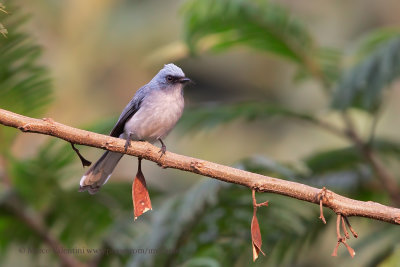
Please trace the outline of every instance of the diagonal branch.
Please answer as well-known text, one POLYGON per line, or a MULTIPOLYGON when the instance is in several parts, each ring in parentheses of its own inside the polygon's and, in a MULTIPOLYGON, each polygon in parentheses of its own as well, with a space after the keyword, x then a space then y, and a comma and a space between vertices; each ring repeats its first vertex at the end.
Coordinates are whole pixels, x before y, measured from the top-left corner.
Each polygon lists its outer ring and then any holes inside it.
POLYGON ((71 255, 67 253, 63 253, 64 247, 57 238, 50 233, 46 228, 41 217, 25 209, 23 205, 16 196, 12 195, 8 197, 8 202, 4 203, 7 210, 14 214, 17 218, 27 226, 41 238, 52 250, 59 258, 63 266, 68 267, 86 267, 86 265, 82 263, 77 259, 71 255))
MULTIPOLYGON (((54 121, 50 119, 36 119, 20 115, 6 110, 0 109, 0 124, 12 127, 17 128, 24 132, 31 132, 54 136, 72 143, 100 148, 146 159, 159 164, 165 168, 173 168, 195 173, 227 182, 245 186, 260 192, 268 192, 282 195, 317 204, 320 204, 320 196, 321 189, 298 183, 261 175, 203 160, 189 157, 173 153, 168 151, 163 157, 159 158, 159 148, 156 147, 146 142, 132 142, 130 147, 125 151, 125 140, 91 132, 71 127, 54 121)), ((336 213, 346 217, 353 216, 365 217, 400 225, 400 209, 394 208, 370 201, 366 202, 354 200, 337 194, 326 189, 324 197, 323 205, 331 209, 336 213)))
MULTIPOLYGON (((342 129, 328 122, 320 120, 315 118, 310 120, 311 119, 303 120, 311 124, 327 131, 339 137, 346 139, 354 145, 358 150, 364 158, 371 166, 382 185, 382 187, 389 195, 393 204, 400 207, 400 189, 393 174, 389 172, 377 155, 376 151, 372 148, 369 141, 366 142, 365 143, 357 132, 350 118, 347 114, 343 113, 342 117, 346 124, 346 128, 342 129)), ((301 119, 300 117, 297 119, 301 119)))
POLYGON ((385 167, 381 161, 376 155, 371 146, 364 142, 357 132, 351 119, 346 113, 343 113, 342 116, 346 124, 347 130, 347 134, 348 138, 352 141, 362 154, 366 161, 370 163, 377 176, 382 184, 383 188, 387 191, 392 201, 395 205, 400 206, 400 190, 398 186, 395 178, 385 167))

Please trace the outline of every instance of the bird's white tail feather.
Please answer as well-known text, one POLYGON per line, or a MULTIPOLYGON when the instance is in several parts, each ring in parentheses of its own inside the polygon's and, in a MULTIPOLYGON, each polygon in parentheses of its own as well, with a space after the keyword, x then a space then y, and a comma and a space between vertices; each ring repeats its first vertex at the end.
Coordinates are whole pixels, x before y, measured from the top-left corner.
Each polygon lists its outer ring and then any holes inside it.
POLYGON ((80 181, 80 192, 88 190, 89 194, 94 194, 98 192, 101 186, 107 182, 116 166, 123 155, 119 153, 107 151, 101 157, 85 174, 80 181))

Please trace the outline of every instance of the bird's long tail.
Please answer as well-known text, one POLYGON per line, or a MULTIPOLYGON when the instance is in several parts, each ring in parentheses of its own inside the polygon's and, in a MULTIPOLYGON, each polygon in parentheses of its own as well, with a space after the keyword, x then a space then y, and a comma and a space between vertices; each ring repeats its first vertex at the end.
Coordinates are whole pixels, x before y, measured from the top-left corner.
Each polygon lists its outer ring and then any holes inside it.
POLYGON ((114 169, 123 155, 119 153, 107 151, 100 158, 94 165, 93 164, 81 179, 80 182, 80 193, 87 190, 91 194, 97 193, 102 185, 105 184, 110 177, 114 169))

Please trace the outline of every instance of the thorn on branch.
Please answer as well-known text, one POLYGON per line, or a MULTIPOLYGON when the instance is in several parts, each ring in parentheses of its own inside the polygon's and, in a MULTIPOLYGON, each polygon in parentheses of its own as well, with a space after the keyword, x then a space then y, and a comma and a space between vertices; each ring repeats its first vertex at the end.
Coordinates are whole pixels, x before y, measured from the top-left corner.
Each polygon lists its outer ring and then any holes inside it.
POLYGON ((323 214, 323 203, 326 202, 327 202, 326 192, 327 190, 324 186, 321 191, 318 193, 317 198, 319 200, 320 210, 320 214, 319 219, 321 219, 322 220, 324 224, 326 224, 326 220, 323 214))
POLYGON ((42 120, 52 124, 56 123, 55 122, 52 118, 43 118, 42 120))
POLYGON ((349 253, 352 258, 356 255, 354 249, 349 246, 346 242, 346 238, 349 239, 349 235, 346 228, 346 224, 349 226, 350 230, 356 238, 358 236, 351 227, 348 221, 347 217, 340 214, 337 214, 336 230, 337 234, 337 243, 332 254, 332 256, 337 256, 337 251, 340 244, 341 243, 343 243, 346 247, 349 253), (342 237, 340 233, 340 224, 342 224, 342 228, 344 232, 345 236, 346 237, 342 237))
POLYGON ((198 172, 200 172, 204 167, 204 163, 200 161, 196 160, 194 160, 190 162, 190 167, 193 171, 198 172))
POLYGON ((29 132, 30 130, 31 123, 27 123, 23 125, 18 127, 18 129, 22 131, 23 132, 29 132))
POLYGON ((92 163, 83 157, 79 151, 75 146, 75 144, 71 142, 70 145, 71 143, 72 148, 76 153, 80 159, 83 166, 83 167, 88 166, 90 166, 92 163))
POLYGON ((265 253, 264 253, 261 248, 262 244, 262 239, 261 235, 258 221, 256 216, 257 208, 263 206, 268 206, 268 201, 258 204, 257 204, 255 196, 255 191, 253 188, 252 192, 253 208, 253 215, 251 225, 252 248, 253 254, 253 261, 255 261, 258 257, 260 251, 265 257, 265 253))

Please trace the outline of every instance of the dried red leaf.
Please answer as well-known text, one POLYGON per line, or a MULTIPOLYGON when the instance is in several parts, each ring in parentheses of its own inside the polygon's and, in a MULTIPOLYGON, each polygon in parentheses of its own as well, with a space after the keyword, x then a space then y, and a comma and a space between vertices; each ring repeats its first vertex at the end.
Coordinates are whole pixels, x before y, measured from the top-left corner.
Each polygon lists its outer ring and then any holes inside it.
POLYGON ((141 170, 141 159, 139 159, 138 164, 138 171, 134 180, 132 187, 132 195, 134 210, 134 220, 135 220, 144 213, 152 209, 151 203, 149 195, 147 188, 145 179, 141 170))
POLYGON ((251 225, 252 248, 253 254, 253 261, 254 261, 258 258, 260 251, 265 257, 265 254, 261 249, 262 244, 262 240, 258 221, 256 216, 257 208, 258 207, 264 206, 268 206, 268 201, 258 204, 256 202, 255 196, 255 192, 253 189, 252 193, 253 203, 253 215, 251 225))
POLYGON ((252 220, 251 225, 252 246, 253 256, 253 261, 255 261, 258 257, 260 251, 265 257, 265 253, 261 250, 262 240, 259 225, 256 215, 256 207, 254 207, 254 211, 252 220))

